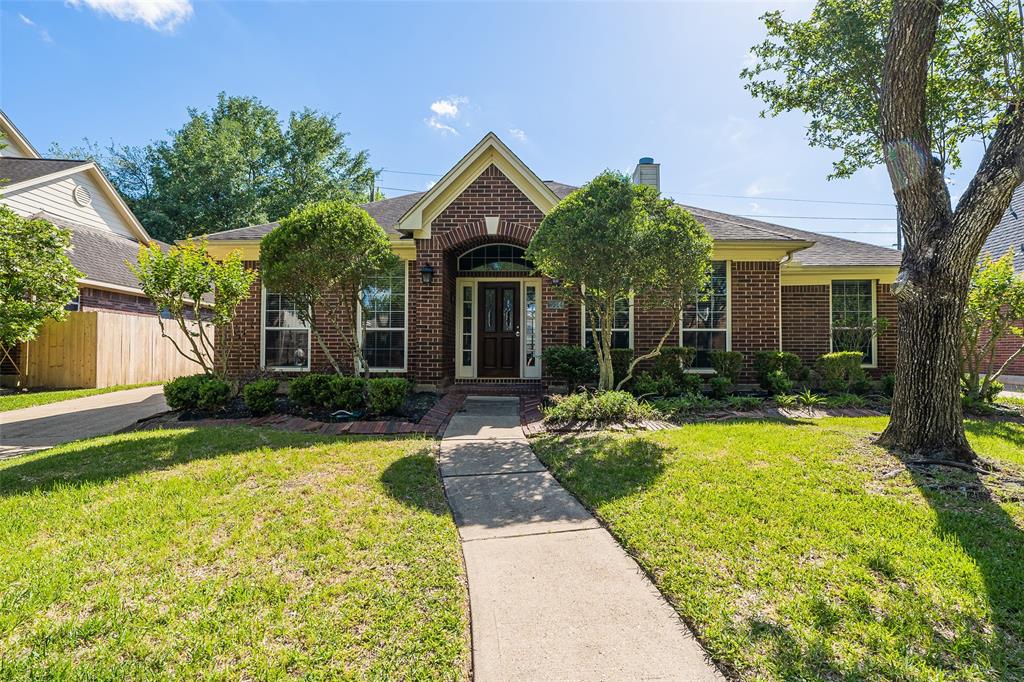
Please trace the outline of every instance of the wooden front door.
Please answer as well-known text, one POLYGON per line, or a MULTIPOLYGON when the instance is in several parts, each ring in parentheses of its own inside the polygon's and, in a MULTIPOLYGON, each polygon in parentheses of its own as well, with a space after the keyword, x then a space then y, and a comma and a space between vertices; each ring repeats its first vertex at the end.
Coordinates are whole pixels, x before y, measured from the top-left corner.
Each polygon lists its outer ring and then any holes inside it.
POLYGON ((520 283, 483 283, 479 284, 478 312, 479 364, 477 373, 479 377, 519 377, 520 341, 520 283))

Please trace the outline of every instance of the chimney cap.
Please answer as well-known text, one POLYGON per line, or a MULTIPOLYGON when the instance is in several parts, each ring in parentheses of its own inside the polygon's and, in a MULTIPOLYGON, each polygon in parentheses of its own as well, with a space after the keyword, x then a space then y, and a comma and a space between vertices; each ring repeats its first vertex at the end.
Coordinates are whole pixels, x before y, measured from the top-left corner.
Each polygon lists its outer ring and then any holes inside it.
POLYGON ((654 165, 654 157, 645 156, 640 158, 638 163, 641 165, 654 165))

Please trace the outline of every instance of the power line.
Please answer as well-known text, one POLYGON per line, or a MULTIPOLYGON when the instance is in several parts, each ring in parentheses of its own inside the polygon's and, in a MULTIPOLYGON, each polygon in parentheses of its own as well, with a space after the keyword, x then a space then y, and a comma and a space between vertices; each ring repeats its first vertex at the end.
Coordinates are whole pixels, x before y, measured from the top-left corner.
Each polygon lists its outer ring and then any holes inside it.
POLYGON ((411 171, 403 171, 384 168, 380 172, 386 172, 398 174, 409 175, 431 176, 436 177, 442 177, 442 174, 436 173, 419 172, 411 171))
POLYGON ((741 214, 731 214, 739 217, 756 218, 790 219, 827 220, 875 221, 895 222, 896 218, 868 217, 846 216, 812 216, 790 215, 741 214))

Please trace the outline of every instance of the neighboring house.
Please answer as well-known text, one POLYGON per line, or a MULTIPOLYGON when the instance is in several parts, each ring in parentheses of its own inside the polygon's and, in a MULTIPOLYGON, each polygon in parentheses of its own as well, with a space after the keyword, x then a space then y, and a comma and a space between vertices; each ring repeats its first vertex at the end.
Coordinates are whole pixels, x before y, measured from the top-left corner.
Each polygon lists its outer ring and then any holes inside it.
MULTIPOLYGON (((523 254, 545 214, 576 188, 565 184, 541 180, 491 132, 429 190, 363 205, 388 234, 402 264, 394 271, 368 284, 369 313, 362 318, 364 353, 373 372, 406 375, 420 386, 442 388, 455 383, 540 383, 544 377, 541 354, 549 346, 585 343, 590 332, 579 307, 567 302, 550 279, 534 274, 523 254)), ((710 371, 707 350, 730 349, 746 354, 744 379, 753 380, 751 364, 754 351, 780 349, 797 353, 807 364, 833 349, 833 321, 853 316, 887 318, 892 324, 868 346, 866 365, 874 376, 893 371, 896 351, 896 304, 889 290, 899 268, 899 251, 687 206, 714 238, 713 294, 689 307, 670 343, 697 347, 696 369, 710 371)), ((242 375, 268 370, 299 372, 326 368, 328 362, 299 320, 287 295, 264 290, 257 278, 249 299, 240 306, 236 324, 245 339, 230 361, 231 372, 242 375)), ((626 302, 614 321, 616 344, 643 352, 653 347, 672 320, 669 313, 626 302)), ((277 226, 273 223, 210 234, 209 249, 217 257, 238 249, 250 268, 258 268, 260 239, 277 226)), ((659 186, 660 167, 647 157, 637 167, 633 181, 659 186)), ((351 368, 353 360, 335 337, 329 345, 351 368)))
MULTIPOLYGON (((154 242, 100 169, 91 161, 43 158, 4 113, 0 111, 0 132, 7 147, 0 149, 0 201, 25 218, 41 218, 70 231, 72 244, 69 257, 82 276, 78 281, 78 297, 67 306, 71 311, 115 313, 152 317, 154 326, 159 312, 143 292, 125 261, 135 262, 140 245, 154 242)), ((53 334, 33 345, 40 347, 35 354, 23 346, 13 350, 12 355, 24 375, 30 359, 34 363, 28 377, 29 385, 36 385, 35 378, 45 385, 107 385, 103 377, 86 368, 95 362, 83 357, 96 349, 55 348, 53 334)), ((134 359, 152 366, 125 367, 112 373, 110 380, 120 376, 141 381, 160 380, 179 373, 177 361, 166 358, 161 345, 134 359)), ((133 345, 141 347, 143 341, 127 338, 113 339, 103 333, 115 325, 130 328, 128 319, 88 317, 88 326, 96 331, 88 332, 85 316, 81 316, 82 335, 94 334, 110 347, 129 357, 127 349, 133 345)), ((0 374, 7 383, 15 382, 19 373, 9 360, 0 364, 0 374)), ((52 327, 43 328, 56 333, 52 327)))
MULTIPOLYGON (((987 254, 994 258, 1002 257, 1009 251, 1013 252, 1015 273, 1020 277, 1024 276, 1024 185, 1020 185, 1014 193, 1010 205, 999 223, 990 234, 982 249, 982 254, 987 254)), ((1021 337, 1008 336, 1000 339, 995 356, 992 360, 991 367, 998 369, 1014 351, 1021 347, 1021 337)), ((1016 378, 1012 381, 1016 385, 1024 384, 1024 352, 1015 358, 1007 367, 1005 374, 1016 378)), ((1020 320, 1016 325, 1024 327, 1024 320, 1020 320)))

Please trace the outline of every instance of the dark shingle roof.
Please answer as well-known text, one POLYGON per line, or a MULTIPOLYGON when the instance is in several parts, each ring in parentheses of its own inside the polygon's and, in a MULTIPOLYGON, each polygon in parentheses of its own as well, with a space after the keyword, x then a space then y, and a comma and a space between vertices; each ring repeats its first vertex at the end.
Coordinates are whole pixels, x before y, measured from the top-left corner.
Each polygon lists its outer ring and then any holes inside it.
POLYGON ((0 181, 4 184, 14 184, 41 177, 64 170, 88 164, 88 161, 77 160, 33 159, 14 157, 0 157, 0 181))
MULTIPOLYGON (((42 211, 31 216, 32 219, 42 219, 69 230, 71 234, 72 246, 69 255, 73 265, 88 279, 119 286, 139 288, 138 280, 125 263, 126 259, 136 264, 140 244, 133 239, 104 230, 81 225, 42 211)), ((157 241, 166 250, 167 245, 157 241)))
POLYGON ((984 244, 982 251, 996 258, 1002 257, 1008 250, 1013 249, 1014 253, 1014 271, 1019 274, 1024 274, 1024 185, 1020 185, 1015 192, 1007 210, 984 244))
MULTIPOLYGON (((900 252, 887 248, 791 228, 696 207, 684 206, 701 222, 716 241, 812 241, 814 246, 794 252, 793 261, 806 266, 878 265, 900 265, 900 252)), ((426 192, 417 192, 366 204, 362 206, 389 234, 398 235, 397 224, 402 217, 426 192)), ((215 233, 208 236, 211 241, 258 239, 278 226, 276 222, 215 233)), ((579 188, 574 186, 553 181, 544 181, 560 200, 579 188)))

